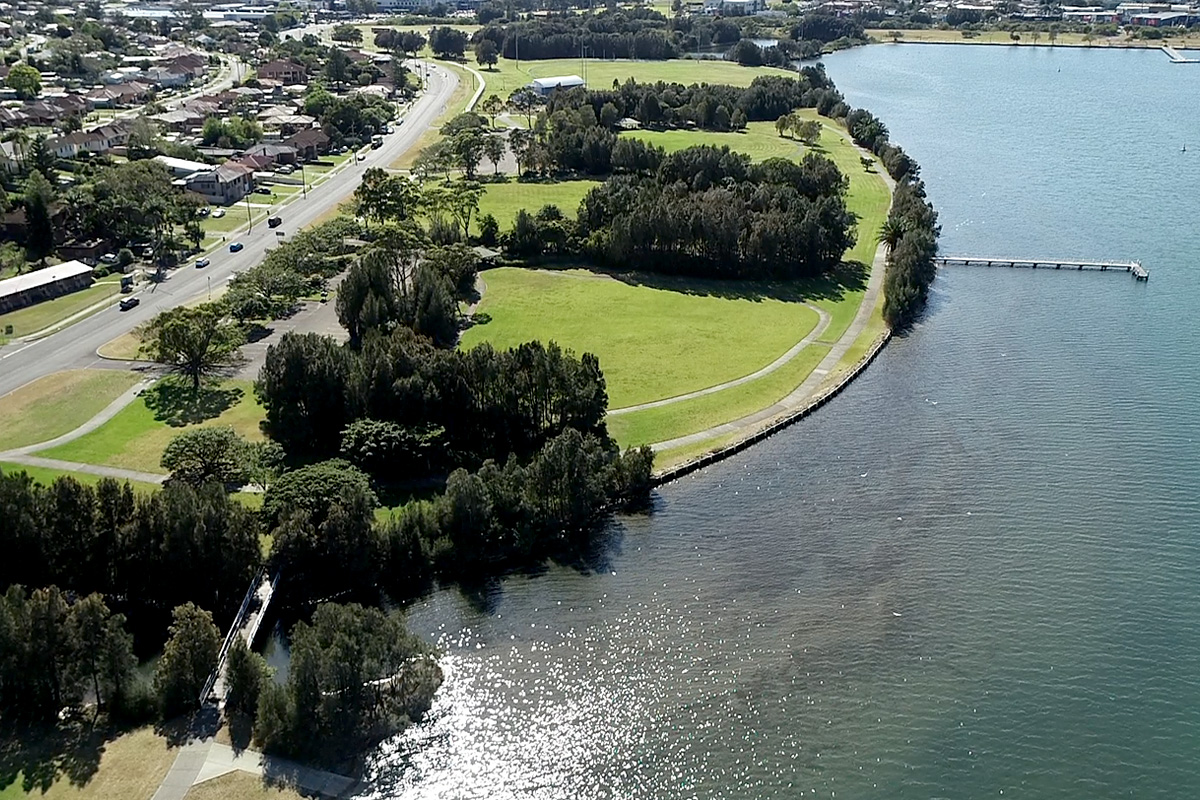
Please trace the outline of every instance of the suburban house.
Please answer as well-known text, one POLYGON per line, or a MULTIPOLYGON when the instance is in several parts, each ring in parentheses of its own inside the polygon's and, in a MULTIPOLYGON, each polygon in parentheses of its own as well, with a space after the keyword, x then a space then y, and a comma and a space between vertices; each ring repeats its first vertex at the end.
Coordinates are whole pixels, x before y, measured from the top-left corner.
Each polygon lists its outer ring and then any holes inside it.
POLYGON ((285 85, 299 84, 308 82, 306 72, 303 66, 287 60, 276 60, 260 66, 256 71, 258 77, 279 81, 285 85))
POLYGON ((165 66, 152 68, 145 72, 145 77, 150 81, 162 87, 169 88, 182 86, 188 83, 191 79, 190 73, 165 66))
POLYGON ((248 194, 253 187, 253 168, 234 162, 227 162, 215 169, 211 168, 203 172, 197 172, 184 179, 187 190, 201 194, 207 201, 215 205, 229 205, 240 200, 248 194))
POLYGON ((328 151, 330 144, 330 137, 322 130, 318 128, 309 128, 298 132, 282 143, 292 147, 296 150, 298 159, 304 161, 313 161, 328 151))
POLYGON ((79 131, 49 140, 46 145, 60 158, 74 158, 83 153, 105 153, 127 142, 129 137, 127 123, 122 121, 87 131, 79 131))
POLYGON ((129 81, 95 88, 89 91, 85 96, 96 108, 118 108, 139 105, 148 101, 151 93, 150 85, 140 81, 129 81))
POLYGON ((297 148, 287 144, 264 142, 248 148, 245 152, 245 156, 265 156, 268 160, 267 165, 278 164, 291 164, 297 161, 297 148))
POLYGON ((0 313, 4 313, 87 287, 92 281, 92 267, 79 261, 69 261, 64 263, 52 266, 0 281, 0 313))

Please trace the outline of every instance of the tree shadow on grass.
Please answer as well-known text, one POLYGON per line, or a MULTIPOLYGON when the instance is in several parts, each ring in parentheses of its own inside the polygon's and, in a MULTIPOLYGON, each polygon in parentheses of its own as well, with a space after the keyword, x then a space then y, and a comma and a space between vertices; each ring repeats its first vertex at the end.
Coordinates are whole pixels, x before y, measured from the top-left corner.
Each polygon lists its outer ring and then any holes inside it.
POLYGON ((167 378, 143 392, 144 403, 153 413, 156 420, 174 427, 200 423, 217 417, 238 403, 244 394, 244 390, 238 387, 203 385, 195 389, 186 381, 167 378))
POLYGON ((755 301, 774 300, 789 302, 803 302, 817 300, 840 301, 847 293, 865 291, 870 271, 867 265, 859 261, 844 261, 828 274, 814 278, 774 281, 751 281, 707 279, 639 272, 606 272, 613 278, 632 286, 641 286, 693 295, 755 301))
POLYGON ((87 783, 96 773, 107 742, 120 732, 103 726, 94 727, 90 718, 85 719, 81 716, 67 719, 54 726, 15 727, 6 725, 0 735, 0 792, 19 779, 22 791, 29 793, 45 793, 59 777, 65 776, 72 785, 81 786, 87 783))

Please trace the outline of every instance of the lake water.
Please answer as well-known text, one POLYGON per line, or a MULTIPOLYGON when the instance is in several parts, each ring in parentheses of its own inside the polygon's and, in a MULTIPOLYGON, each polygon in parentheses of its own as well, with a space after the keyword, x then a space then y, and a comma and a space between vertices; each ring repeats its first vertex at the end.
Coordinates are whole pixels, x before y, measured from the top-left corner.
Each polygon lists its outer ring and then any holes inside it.
POLYGON ((1120 274, 953 268, 938 277, 928 315, 829 407, 758 448, 661 490, 652 516, 621 520, 588 572, 554 568, 536 577, 514 577, 481 600, 442 591, 415 608, 410 623, 443 646, 448 679, 428 720, 387 745, 374 762, 370 797, 413 798, 1184 798, 1200 787, 1200 458, 1199 235, 1195 223, 1200 182, 1200 67, 1170 65, 1160 52, 901 45, 863 48, 827 59, 827 69, 852 102, 875 111, 919 162, 943 220, 943 253, 1141 259, 1152 273, 1147 285, 1120 274))

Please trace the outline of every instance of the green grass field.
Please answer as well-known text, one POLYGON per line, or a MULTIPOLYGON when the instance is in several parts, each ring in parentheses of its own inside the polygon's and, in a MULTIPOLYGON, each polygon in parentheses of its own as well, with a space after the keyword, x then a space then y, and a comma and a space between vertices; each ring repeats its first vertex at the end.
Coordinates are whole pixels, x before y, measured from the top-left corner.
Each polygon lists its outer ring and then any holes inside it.
POLYGON ((813 344, 777 370, 757 380, 708 395, 665 406, 609 417, 608 430, 623 448, 669 440, 752 414, 781 400, 805 379, 830 350, 830 346, 813 344))
POLYGON ((548 183, 528 183, 512 181, 507 183, 487 184, 485 194, 481 200, 476 222, 485 214, 492 214, 498 221, 501 231, 506 231, 512 224, 518 212, 523 209, 533 214, 547 204, 557 205, 566 217, 574 219, 583 196, 592 188, 599 185, 599 181, 587 180, 577 180, 548 183))
POLYGON ((715 60, 678 59, 662 61, 599 60, 561 59, 518 62, 502 58, 493 70, 482 69, 471 61, 471 66, 479 71, 484 77, 486 85, 484 95, 497 94, 505 99, 515 90, 530 83, 533 79, 566 75, 578 75, 586 80, 589 87, 599 89, 610 89, 614 80, 623 83, 631 77, 641 83, 667 82, 687 85, 702 83, 748 86, 759 75, 781 75, 794 76, 794 72, 770 67, 744 67, 735 63, 715 60))
POLYGON ((291 788, 272 787, 265 785, 262 778, 242 772, 235 771, 193 786, 185 795, 184 800, 303 800, 303 796, 291 788))
POLYGON ((0 398, 0 417, 4 422, 0 429, 0 450, 6 450, 47 441, 75 429, 94 416, 139 380, 139 375, 121 370, 70 370, 47 375, 0 398))
MULTIPOLYGON (((590 273, 532 273, 503 269, 483 273, 487 288, 479 308, 492 321, 465 332, 464 347, 485 339, 502 348, 530 339, 553 340, 576 351, 597 353, 609 384, 610 409, 678 395, 750 374, 775 359, 805 334, 779 336, 779 326, 768 319, 762 306, 751 315, 725 319, 726 310, 700 310, 689 305, 697 299, 686 285, 655 278, 652 286, 613 287, 614 281, 593 274, 590 284, 579 280, 590 273), (721 346, 735 345, 732 351, 710 352, 714 342, 673 324, 661 329, 658 320, 674 320, 685 313, 703 313, 724 332, 717 339, 721 346)), ((687 401, 610 418, 610 429, 623 446, 663 441, 727 422, 772 405, 798 386, 848 328, 857 313, 876 248, 876 234, 885 218, 890 198, 888 186, 877 170, 863 167, 860 151, 830 122, 809 111, 800 112, 823 123, 822 138, 813 149, 833 160, 850 180, 846 204, 858 217, 858 238, 839 273, 825 280, 755 288, 768 291, 775 302, 803 309, 796 301, 805 300, 830 312, 831 322, 816 343, 776 372, 747 384, 687 401)), ((808 148, 791 139, 779 136, 770 122, 752 123, 745 132, 672 131, 631 133, 672 151, 698 144, 727 145, 757 160, 772 157, 802 157, 808 148)), ((490 184, 479 212, 492 213, 505 229, 520 208, 534 211, 552 201, 570 216, 593 182, 576 181, 551 184, 490 184)), ((878 308, 870 325, 838 366, 843 371, 856 361, 883 328, 878 308)), ((680 460, 711 448, 707 443, 671 456, 680 460)), ((734 295, 748 287, 719 283, 716 291, 734 295)))
POLYGON ((759 295, 760 287, 694 280, 665 280, 658 276, 646 276, 653 284, 636 285, 582 270, 550 272, 505 268, 483 272, 487 288, 478 310, 491 316, 490 322, 466 330, 462 345, 468 348, 486 340, 503 349, 533 338, 555 342, 580 354, 587 351, 598 355, 606 380, 612 409, 690 392, 750 374, 777 358, 817 325, 817 314, 802 304, 759 295))
POLYGON ((228 381, 216 386, 202 386, 198 394, 192 391, 190 385, 173 377, 159 382, 102 427, 76 440, 38 454, 73 462, 117 467, 151 473, 164 474, 159 461, 166 446, 175 435, 194 426, 230 426, 252 441, 263 438, 258 426, 264 413, 253 395, 251 381, 228 381))
POLYGON ((106 278, 95 283, 87 288, 21 309, 0 315, 0 337, 13 338, 33 334, 86 310, 90 307, 107 299, 114 299, 120 292, 119 278, 106 278), (11 333, 6 333, 6 328, 11 325, 13 329, 11 333))

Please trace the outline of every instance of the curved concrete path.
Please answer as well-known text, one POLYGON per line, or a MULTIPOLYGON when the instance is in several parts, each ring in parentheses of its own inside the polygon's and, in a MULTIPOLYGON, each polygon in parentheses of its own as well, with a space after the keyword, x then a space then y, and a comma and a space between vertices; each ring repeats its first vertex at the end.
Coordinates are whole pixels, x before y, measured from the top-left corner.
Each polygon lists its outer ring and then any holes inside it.
POLYGON ((739 378, 692 392, 663 399, 607 411, 608 416, 617 416, 643 410, 660 407, 708 395, 744 384, 765 376, 777 370, 793 359, 807 346, 821 336, 828 327, 832 317, 825 310, 804 302, 804 306, 816 312, 819 318, 816 326, 804 337, 776 360, 755 372, 739 378))
MULTIPOLYGON (((847 329, 817 366, 798 387, 778 402, 769 407, 744 417, 691 434, 651 444, 651 448, 656 452, 698 444, 719 437, 740 433, 748 433, 774 418, 803 406, 810 401, 826 378, 865 329, 873 312, 881 291, 886 264, 886 247, 880 242, 875 252, 867 287, 854 319, 847 329)), ((890 193, 894 193, 896 184, 883 170, 880 174, 888 187, 890 193)), ((837 131, 845 138, 849 138, 847 134, 837 131)), ((876 166, 882 167, 876 159, 876 166)))
POLYGON ((154 383, 158 376, 143 378, 143 379, 122 394, 92 418, 73 430, 47 441, 0 452, 0 461, 64 471, 92 474, 122 480, 156 484, 164 483, 167 475, 41 457, 34 454, 75 440, 96 430, 116 416, 119 412, 136 400, 144 390, 154 383))

